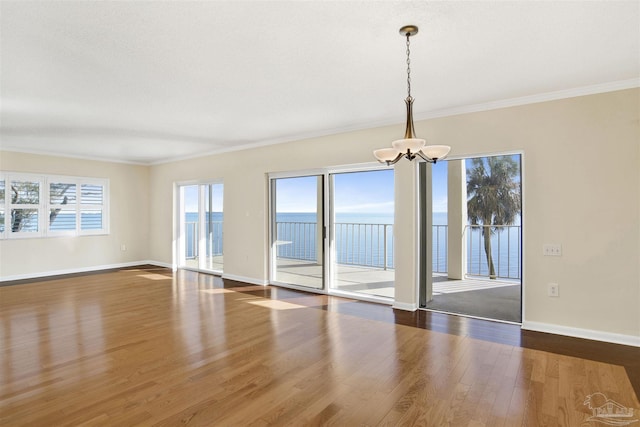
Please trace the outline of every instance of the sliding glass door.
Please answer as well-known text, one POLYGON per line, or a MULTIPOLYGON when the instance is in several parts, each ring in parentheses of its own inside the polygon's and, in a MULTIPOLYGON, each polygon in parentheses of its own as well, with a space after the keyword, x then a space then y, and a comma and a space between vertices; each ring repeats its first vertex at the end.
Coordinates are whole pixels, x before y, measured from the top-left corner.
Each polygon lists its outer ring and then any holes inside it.
POLYGON ((394 202, 394 169, 380 170, 336 173, 330 175, 331 188, 332 226, 332 273, 331 288, 338 291, 354 293, 369 296, 394 298, 394 255, 393 246, 394 202))
POLYGON ((433 310, 509 322, 520 323, 522 316, 522 160, 522 154, 505 154, 473 158, 451 159, 432 165, 420 164, 421 269, 420 303, 422 307, 433 310))
POLYGON ((393 222, 394 218, 394 173, 392 169, 327 171, 317 174, 270 177, 271 229, 270 281, 275 284, 313 289, 367 299, 393 299, 394 291, 393 222))
POLYGON ((179 231, 178 266, 180 267, 215 272, 223 272, 223 183, 209 183, 205 184, 183 185, 178 187, 179 195, 179 206, 178 225, 179 231))
POLYGON ((272 227, 271 249, 272 275, 271 280, 276 283, 319 289, 324 289, 324 239, 325 231, 323 215, 324 180, 322 175, 304 176, 271 179, 272 227))

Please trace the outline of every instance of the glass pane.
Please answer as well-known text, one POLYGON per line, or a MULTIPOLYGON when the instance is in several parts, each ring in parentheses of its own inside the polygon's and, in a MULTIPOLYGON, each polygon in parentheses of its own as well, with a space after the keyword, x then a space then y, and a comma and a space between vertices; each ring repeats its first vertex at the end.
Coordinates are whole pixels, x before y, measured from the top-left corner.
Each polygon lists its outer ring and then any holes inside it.
POLYGON ((102 223, 102 210, 89 210, 83 209, 81 212, 81 230, 100 230, 103 228, 102 223))
POLYGON ((38 209, 11 209, 11 232, 38 232, 38 209))
POLYGON ((199 239, 198 194, 199 185, 181 186, 182 198, 182 211, 184 212, 183 237, 184 246, 183 249, 184 258, 181 263, 184 266, 195 268, 199 268, 199 251, 198 247, 199 239))
POLYGON ((76 204, 76 184, 62 183, 50 183, 50 204, 76 204))
POLYGON ((81 204, 103 204, 103 187, 100 185, 82 184, 81 189, 81 204))
POLYGON ((273 248, 276 270, 273 279, 278 282, 322 289, 323 285, 323 237, 322 186, 323 176, 309 176, 307 177, 284 178, 274 180, 275 214, 275 226, 273 248))
POLYGON ((223 184, 204 185, 204 191, 206 247, 207 255, 205 264, 205 268, 210 270, 223 271, 223 184))
POLYGON ((467 202, 467 274, 491 279, 520 280, 521 199, 520 155, 506 155, 466 159, 465 166, 467 178, 466 182, 467 202))
POLYGON ((426 185, 426 170, 421 172, 421 220, 423 231, 421 238, 421 276, 420 303, 423 307, 439 311, 519 323, 521 319, 521 263, 522 251, 521 196, 521 159, 519 155, 499 155, 439 162, 431 167, 432 181, 431 186, 426 185), (424 199, 433 198, 431 235, 427 236, 426 218, 429 213, 424 199), (426 259, 429 245, 433 250, 431 260, 426 259))
POLYGON ((67 231, 69 230, 74 231, 76 228, 76 213, 75 209, 61 209, 50 209, 49 220, 49 230, 54 231, 67 231))
POLYGON ((13 180, 11 183, 11 204, 39 204, 39 182, 27 181, 17 181, 13 180))
POLYGON ((0 204, 4 204, 5 202, 5 182, 4 180, 0 180, 0 204))
POLYGON ((449 161, 440 161, 435 164, 431 165, 432 181, 432 265, 433 276, 440 281, 448 271, 448 233, 449 229, 448 224, 448 171, 449 161))
POLYGON ((0 210, 0 233, 4 232, 5 230, 5 214, 3 210, 0 210))
POLYGON ((375 171, 343 173, 331 175, 333 183, 333 193, 335 264, 332 287, 337 290, 394 298, 394 237, 393 233, 394 215, 394 170, 375 171))

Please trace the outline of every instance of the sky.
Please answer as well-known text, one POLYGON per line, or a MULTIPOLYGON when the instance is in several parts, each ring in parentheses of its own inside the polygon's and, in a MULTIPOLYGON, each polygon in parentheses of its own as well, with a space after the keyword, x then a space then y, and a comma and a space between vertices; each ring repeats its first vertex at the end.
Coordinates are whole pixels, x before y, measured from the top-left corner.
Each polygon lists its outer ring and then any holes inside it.
MULTIPOLYGON (((394 210, 394 179, 393 168, 376 171, 356 172, 333 174, 335 192, 334 197, 335 209, 336 213, 379 213, 392 214, 394 210)), ((309 177, 283 178, 277 180, 276 208, 278 212, 316 212, 316 200, 317 176, 309 177)), ((446 211, 447 201, 446 180, 447 174, 446 161, 435 165, 433 169, 434 189, 434 211, 446 211)))
MULTIPOLYGON (((183 187, 184 194, 185 208, 185 212, 198 212, 198 191, 199 185, 189 185, 183 187)), ((223 184, 213 184, 213 212, 223 212, 223 184)))
MULTIPOLYGON (((394 213, 394 179, 393 168, 381 170, 332 174, 335 189, 334 200, 336 213, 369 213, 390 214, 394 213)), ((276 180, 276 206, 277 212, 299 213, 316 212, 317 175, 304 177, 282 178, 276 180)), ((442 161, 432 166, 432 182, 433 212, 447 212, 447 168, 448 162, 442 161)), ((197 211, 197 186, 184 186, 186 207, 188 212, 197 211)), ((222 211, 223 184, 215 184, 214 189, 214 211, 222 211)), ((470 164, 470 159, 466 162, 470 164)))
MULTIPOLYGON (((393 213, 394 204, 393 181, 393 170, 357 172, 334 174, 330 175, 334 181, 334 205, 336 213, 393 213)), ((315 176, 307 177, 285 178, 277 180, 276 189, 276 206, 277 212, 315 212, 317 204, 316 198, 317 190, 317 179, 322 179, 315 176)))
POLYGON ((433 191, 432 196, 432 212, 447 212, 447 205, 448 201, 447 196, 447 183, 448 161, 442 161, 433 165, 432 166, 432 187, 433 191))

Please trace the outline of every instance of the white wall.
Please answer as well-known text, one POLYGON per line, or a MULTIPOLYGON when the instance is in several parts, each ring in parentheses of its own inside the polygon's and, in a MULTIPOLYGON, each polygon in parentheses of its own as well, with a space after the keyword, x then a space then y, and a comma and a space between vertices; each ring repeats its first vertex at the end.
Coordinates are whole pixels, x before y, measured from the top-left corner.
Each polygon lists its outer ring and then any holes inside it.
MULTIPOLYGON (((625 336, 640 340, 640 206, 639 89, 620 91, 416 122, 417 134, 436 144, 443 143, 453 146, 451 156, 470 156, 518 150, 524 152, 524 242, 525 324, 547 324, 568 330, 575 328, 625 336), (563 257, 542 257, 543 243, 561 243, 563 257), (560 283, 560 297, 554 299, 546 296, 548 282, 560 283)), ((172 188, 174 181, 212 178, 224 180, 225 188, 225 273, 262 282, 268 280, 267 205, 266 173, 371 162, 373 149, 387 146, 403 132, 402 124, 329 136, 154 166, 150 174, 150 259, 168 263, 172 262, 172 188)), ((396 178, 396 209, 404 219, 396 225, 396 241, 398 257, 396 268, 396 297, 398 305, 411 306, 417 303, 415 268, 415 223, 407 220, 415 209, 415 176, 411 165, 402 164, 396 178)))
POLYGON ((298 170, 359 163, 372 161, 371 152, 374 148, 388 144, 402 129, 398 126, 364 133, 357 132, 264 147, 246 151, 226 153, 219 155, 153 166, 150 173, 151 197, 151 210, 150 227, 153 234, 150 247, 150 259, 171 263, 172 224, 172 190, 174 182, 194 180, 221 179, 224 184, 224 208, 225 212, 224 231, 224 273, 264 282, 268 279, 268 249, 268 190, 267 173, 272 172, 298 170))
POLYGON ((522 150, 524 154, 524 244, 525 322, 535 322, 623 334, 640 338, 640 171, 639 90, 635 89, 438 119, 425 124, 424 132, 455 147, 456 154, 477 154, 505 150, 522 150), (542 252, 543 243, 562 243, 563 257, 543 257, 542 252), (560 284, 560 298, 547 297, 547 285, 550 281, 560 284))
MULTIPOLYGON (((416 122, 417 134, 435 144, 444 143, 453 146, 451 156, 471 156, 518 150, 524 152, 524 324, 535 327, 549 325, 562 333, 576 330, 629 337, 640 346, 640 88, 416 122), (562 243, 563 257, 543 257, 543 243, 562 243), (548 282, 560 283, 560 298, 546 297, 548 282)), ((225 273, 264 283, 268 278, 267 173, 372 162, 371 150, 386 146, 403 134, 403 124, 359 131, 147 167, 5 152, 0 152, 0 170, 110 178, 111 235, 101 236, 0 241, 0 278, 145 260, 172 264, 173 186, 175 181, 221 179, 224 183, 225 273), (126 243, 128 251, 120 252, 120 243, 126 243)), ((396 211, 401 219, 396 225, 397 260, 396 269, 396 305, 406 307, 417 305, 415 196, 416 186, 414 165, 404 161, 396 167, 396 211)))
POLYGON ((73 270, 89 269, 97 267, 146 260, 148 255, 149 181, 149 167, 10 152, 2 151, 0 155, 0 170, 6 171, 104 178, 109 178, 110 209, 110 231, 109 235, 16 239, 0 240, 0 279, 5 280, 36 276, 43 274, 73 270), (126 251, 121 251, 121 244, 126 244, 126 251))

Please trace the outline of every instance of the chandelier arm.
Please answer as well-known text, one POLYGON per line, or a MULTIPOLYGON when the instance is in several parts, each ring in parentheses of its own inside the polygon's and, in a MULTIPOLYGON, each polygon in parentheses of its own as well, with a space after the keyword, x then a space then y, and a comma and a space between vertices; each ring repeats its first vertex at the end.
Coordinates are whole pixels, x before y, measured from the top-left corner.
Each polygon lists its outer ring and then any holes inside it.
POLYGON ((437 160, 438 160, 437 158, 433 159, 428 157, 421 152, 423 151, 417 151, 415 154, 427 162, 430 163, 436 164, 437 160))
POLYGON ((390 161, 386 161, 387 166, 390 166, 396 164, 404 155, 404 153, 399 153, 394 159, 390 161))

